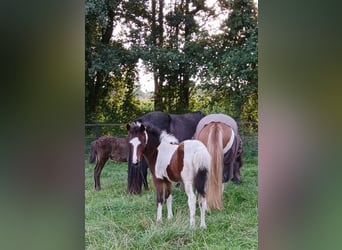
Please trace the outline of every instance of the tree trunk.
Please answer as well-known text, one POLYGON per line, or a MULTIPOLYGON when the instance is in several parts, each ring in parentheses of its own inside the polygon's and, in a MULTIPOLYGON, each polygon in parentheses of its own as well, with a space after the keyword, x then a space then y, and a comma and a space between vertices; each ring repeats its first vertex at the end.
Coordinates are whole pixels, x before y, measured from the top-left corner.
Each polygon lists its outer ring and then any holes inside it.
MULTIPOLYGON (((88 85, 88 90, 87 103, 86 108, 87 106, 87 115, 90 116, 96 113, 96 110, 100 103, 106 93, 105 94, 105 89, 101 89, 105 84, 106 77, 106 73, 102 71, 97 71, 94 78, 88 77, 86 77, 88 85)), ((102 31, 101 42, 103 44, 109 45, 113 30, 114 12, 112 8, 110 7, 109 2, 108 0, 106 1, 107 13, 108 19, 106 29, 105 27, 102 31)))
POLYGON ((162 97, 163 93, 162 85, 165 79, 164 76, 163 66, 159 62, 159 54, 158 50, 163 47, 163 40, 164 42, 163 34, 164 30, 163 29, 163 12, 164 2, 163 0, 159 0, 158 26, 156 22, 157 17, 157 13, 156 0, 152 0, 152 22, 151 27, 152 43, 156 52, 155 56, 155 60, 153 68, 154 84, 154 110, 159 111, 164 111, 164 106, 162 97))
MULTIPOLYGON (((180 96, 179 101, 177 109, 181 111, 187 111, 189 108, 189 98, 190 78, 189 71, 187 68, 188 66, 186 62, 181 64, 180 69, 180 92, 179 90, 180 96)), ((184 57, 188 59, 187 45, 190 41, 191 29, 190 25, 192 24, 186 20, 190 17, 189 8, 190 1, 186 0, 185 5, 185 19, 184 34, 185 38, 184 51, 184 57)))

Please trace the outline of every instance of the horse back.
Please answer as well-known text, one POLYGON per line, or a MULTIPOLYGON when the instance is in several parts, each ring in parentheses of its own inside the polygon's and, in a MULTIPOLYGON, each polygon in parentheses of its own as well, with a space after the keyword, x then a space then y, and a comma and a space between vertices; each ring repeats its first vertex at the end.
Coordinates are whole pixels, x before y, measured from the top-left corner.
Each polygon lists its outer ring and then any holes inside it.
POLYGON ((150 112, 135 120, 143 123, 150 123, 155 126, 163 130, 166 130, 168 133, 170 128, 170 126, 169 128, 170 122, 170 117, 167 113, 159 111, 152 111, 154 112, 150 112))
POLYGON ((229 126, 233 129, 235 134, 238 134, 238 127, 236 121, 231 117, 227 115, 223 114, 210 114, 204 117, 199 121, 195 130, 194 137, 197 138, 199 133, 204 129, 206 125, 211 123, 214 122, 219 122, 223 124, 225 124, 229 126))
POLYGON ((103 136, 99 138, 98 138, 95 142, 96 151, 99 158, 106 159, 110 158, 111 159, 117 161, 127 161, 128 145, 127 138, 120 138, 109 136, 103 136))
POLYGON ((180 142, 181 141, 192 138, 196 130, 197 125, 200 120, 205 116, 202 112, 198 111, 194 112, 192 112, 184 114, 176 115, 178 114, 170 114, 171 121, 170 124, 170 133, 174 134, 180 142))
POLYGON ((213 122, 208 124, 198 133, 196 140, 197 139, 203 142, 207 147, 209 143, 216 144, 217 146, 218 141, 216 140, 221 139, 222 146, 225 147, 228 143, 232 134, 232 132, 231 127, 223 123, 217 122, 213 122), (219 133, 217 132, 222 131, 220 132, 220 136, 215 133, 219 133))

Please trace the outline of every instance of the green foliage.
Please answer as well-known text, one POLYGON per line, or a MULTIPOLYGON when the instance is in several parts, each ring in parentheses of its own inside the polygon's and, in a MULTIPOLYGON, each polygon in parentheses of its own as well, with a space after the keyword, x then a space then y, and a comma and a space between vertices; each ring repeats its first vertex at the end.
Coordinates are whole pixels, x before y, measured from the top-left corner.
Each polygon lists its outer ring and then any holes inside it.
POLYGON ((242 112, 241 117, 244 122, 245 120, 245 131, 249 131, 256 132, 258 131, 258 124, 257 126, 258 118, 258 99, 255 95, 258 93, 252 93, 248 98, 246 102, 243 104, 242 108, 242 112))
MULTIPOLYGON (((258 55, 258 12, 252 0, 230 0, 218 1, 221 13, 229 11, 226 19, 222 22, 220 34, 210 34, 202 27, 206 19, 213 16, 217 10, 207 8, 204 1, 174 1, 166 7, 163 1, 151 0, 151 7, 146 0, 124 1, 86 0, 85 4, 86 24, 86 84, 86 122, 125 122, 134 117, 153 110, 161 110, 173 113, 181 113, 193 110, 202 110, 206 113, 221 112, 226 113, 237 119, 257 123, 258 55), (157 87, 150 102, 138 99, 137 94, 140 88, 134 84, 137 78, 136 67, 137 59, 142 59, 144 63, 154 75, 154 80, 157 87), (114 29, 121 27, 121 34, 112 36, 114 29)), ((252 125, 249 130, 257 131, 257 125, 252 125)))
MULTIPOLYGON (((258 59, 257 36, 258 32, 257 23, 257 12, 252 0, 236 0, 234 1, 220 1, 222 7, 230 9, 231 13, 222 26, 223 33, 213 37, 208 46, 205 56, 206 64, 202 67, 201 74, 204 83, 203 88, 209 92, 215 92, 215 98, 213 102, 226 107, 227 111, 238 119, 248 116, 244 112, 251 112, 256 113, 257 105, 257 100, 254 100, 254 105, 250 104, 251 102, 250 98, 257 98, 258 74, 258 59)), ((248 118, 256 122, 256 116, 253 115, 248 118)))
POLYGON ((133 95, 135 74, 134 69, 139 57, 135 48, 129 49, 123 47, 126 43, 140 39, 133 27, 142 23, 139 19, 141 15, 146 16, 146 10, 144 1, 115 1, 93 0, 88 0, 85 2, 86 26, 86 69, 85 73, 86 85, 86 122, 92 122, 111 121, 115 120, 126 121, 136 113, 139 113, 139 104, 137 98, 133 95), (122 39, 122 37, 113 38, 112 35, 116 24, 122 20, 131 28, 122 39))

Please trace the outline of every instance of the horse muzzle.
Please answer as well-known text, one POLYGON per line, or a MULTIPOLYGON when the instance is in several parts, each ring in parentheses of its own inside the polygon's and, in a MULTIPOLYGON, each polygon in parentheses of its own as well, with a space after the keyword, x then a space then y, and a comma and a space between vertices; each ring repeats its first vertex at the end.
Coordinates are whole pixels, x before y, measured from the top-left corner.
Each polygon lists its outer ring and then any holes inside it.
POLYGON ((140 165, 140 161, 138 160, 135 162, 132 161, 132 166, 134 167, 138 167, 140 165))

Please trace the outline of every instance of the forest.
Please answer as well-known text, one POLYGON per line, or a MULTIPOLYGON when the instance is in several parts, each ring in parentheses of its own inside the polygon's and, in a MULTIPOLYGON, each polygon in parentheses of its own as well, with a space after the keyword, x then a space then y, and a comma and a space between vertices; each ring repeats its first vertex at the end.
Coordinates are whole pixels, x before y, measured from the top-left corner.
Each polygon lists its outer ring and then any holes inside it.
POLYGON ((189 111, 200 110, 207 114, 220 112, 225 113, 246 124, 248 130, 257 131, 258 113, 258 11, 256 3, 252 0, 221 0, 217 1, 191 0, 175 0, 171 1, 157 0, 85 0, 85 115, 86 123, 124 123, 150 111, 157 110, 173 113, 183 113, 189 111), (139 62, 143 65, 145 71, 153 75, 151 82, 155 89, 150 93, 144 93, 141 88, 141 79, 139 79, 139 62))

